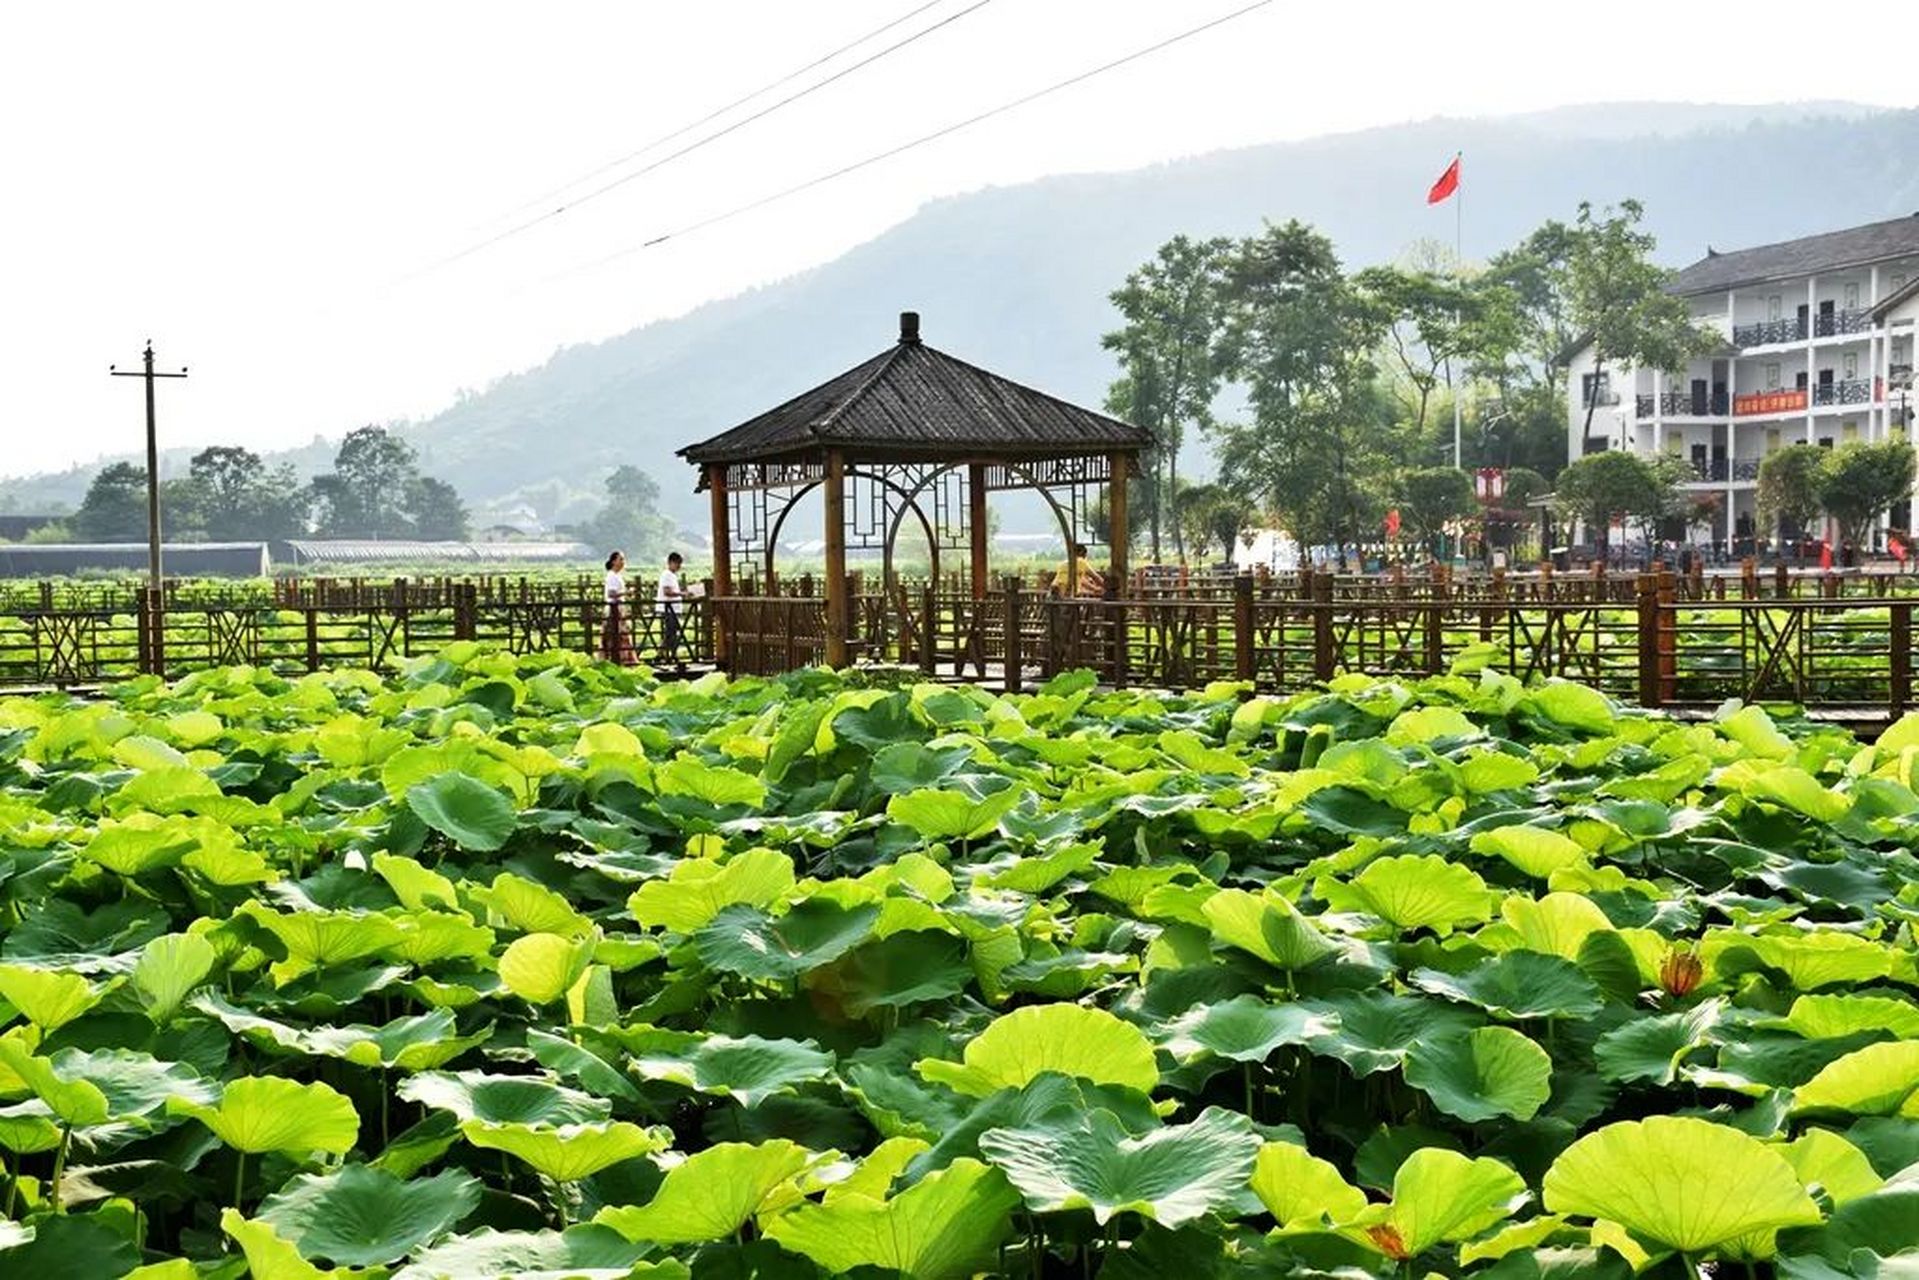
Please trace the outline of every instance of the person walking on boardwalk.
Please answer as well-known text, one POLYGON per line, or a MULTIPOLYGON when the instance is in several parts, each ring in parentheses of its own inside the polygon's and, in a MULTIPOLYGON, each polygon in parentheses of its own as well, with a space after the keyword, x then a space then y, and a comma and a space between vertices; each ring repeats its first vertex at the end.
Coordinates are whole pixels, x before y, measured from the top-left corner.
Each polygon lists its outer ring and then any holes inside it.
POLYGON ((673 661, 679 670, 684 671, 685 659, 681 651, 682 631, 682 606, 687 594, 681 580, 683 558, 677 551, 667 556, 666 567, 659 580, 656 595, 656 606, 661 628, 660 662, 673 661))
POLYGON ((623 572, 626 562, 622 551, 614 550, 607 558, 604 592, 605 616, 602 630, 600 656, 605 660, 629 666, 633 661, 633 652, 628 633, 625 605, 626 587, 623 572))

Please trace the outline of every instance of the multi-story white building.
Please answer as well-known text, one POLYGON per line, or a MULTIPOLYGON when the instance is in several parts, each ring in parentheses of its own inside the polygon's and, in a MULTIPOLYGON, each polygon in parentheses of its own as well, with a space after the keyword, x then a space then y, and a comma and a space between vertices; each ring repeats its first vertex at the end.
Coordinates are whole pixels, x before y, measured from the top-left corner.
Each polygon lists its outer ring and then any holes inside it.
MULTIPOLYGON (((1668 288, 1689 301, 1696 322, 1721 334, 1724 344, 1681 370, 1602 368, 1596 378, 1590 345, 1571 359, 1567 392, 1570 459, 1608 448, 1677 455, 1691 463, 1694 490, 1719 496, 1718 516, 1688 532, 1692 540, 1742 554, 1774 533, 1757 526, 1755 491, 1759 461, 1771 450, 1799 441, 1826 447, 1905 435, 1912 414, 1915 321, 1919 319, 1919 214, 1751 249, 1709 253, 1674 276, 1668 288)), ((1919 532, 1919 505, 1907 500, 1890 514, 1890 527, 1919 532)))

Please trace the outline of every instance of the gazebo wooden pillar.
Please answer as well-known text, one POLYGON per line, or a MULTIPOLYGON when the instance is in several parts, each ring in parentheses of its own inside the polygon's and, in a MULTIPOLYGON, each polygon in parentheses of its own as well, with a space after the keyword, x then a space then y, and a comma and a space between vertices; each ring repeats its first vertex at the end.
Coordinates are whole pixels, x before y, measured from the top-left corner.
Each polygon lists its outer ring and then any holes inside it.
POLYGON ((984 600, 989 588, 988 572, 990 532, 987 502, 986 467, 982 462, 968 463, 968 512, 970 559, 970 587, 974 601, 984 600))
MULTIPOLYGON (((711 462, 702 469, 710 497, 710 513, 713 554, 712 591, 715 598, 723 599, 732 596, 731 533, 730 509, 725 465, 711 462)), ((710 619, 716 663, 724 669, 732 657, 727 622, 715 611, 710 619)))
POLYGON ((1130 533, 1128 524, 1127 485, 1130 456, 1115 452, 1110 458, 1111 473, 1109 482, 1108 505, 1112 577, 1120 594, 1125 595, 1128 586, 1130 533))
POLYGON ((825 460, 824 492, 824 570, 826 599, 824 661, 829 667, 846 667, 848 659, 848 590, 846 564, 845 485, 845 456, 840 449, 828 449, 825 460))

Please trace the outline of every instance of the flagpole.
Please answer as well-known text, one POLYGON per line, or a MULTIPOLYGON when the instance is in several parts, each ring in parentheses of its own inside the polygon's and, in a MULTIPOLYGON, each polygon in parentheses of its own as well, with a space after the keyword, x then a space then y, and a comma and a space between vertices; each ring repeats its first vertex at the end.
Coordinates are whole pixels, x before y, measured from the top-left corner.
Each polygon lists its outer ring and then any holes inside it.
MULTIPOLYGON (((1462 284, 1464 277, 1463 242, 1463 170, 1454 194, 1456 218, 1456 249, 1455 272, 1462 284)), ((1454 442, 1455 468, 1463 471, 1462 434, 1462 398, 1460 388, 1456 384, 1452 388, 1454 424, 1454 442)), ((1456 153, 1454 165, 1458 166, 1463 158, 1463 151, 1456 153)), ((1460 319, 1456 314, 1456 328, 1460 319)))

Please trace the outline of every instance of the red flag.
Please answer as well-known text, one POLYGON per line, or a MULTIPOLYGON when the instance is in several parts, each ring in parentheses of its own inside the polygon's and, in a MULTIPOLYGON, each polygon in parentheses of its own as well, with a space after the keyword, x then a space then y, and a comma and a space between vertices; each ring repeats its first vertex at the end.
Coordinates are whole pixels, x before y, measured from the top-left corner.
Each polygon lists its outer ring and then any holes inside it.
POLYGON ((1830 571, 1833 567, 1833 558, 1831 546, 1829 541, 1822 540, 1820 547, 1820 567, 1822 571, 1830 571))
POLYGON ((1390 538, 1398 536, 1401 526, 1401 519, 1399 511, 1395 508, 1389 510, 1385 517, 1384 525, 1386 534, 1390 538))
POLYGON ((1457 155, 1453 161, 1434 183, 1428 192, 1427 201, 1428 205, 1440 203, 1455 194, 1459 187, 1461 158, 1457 155))

